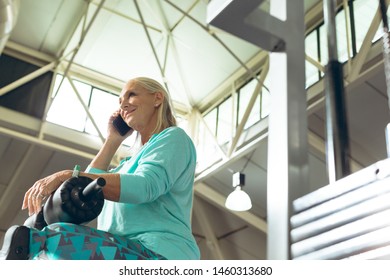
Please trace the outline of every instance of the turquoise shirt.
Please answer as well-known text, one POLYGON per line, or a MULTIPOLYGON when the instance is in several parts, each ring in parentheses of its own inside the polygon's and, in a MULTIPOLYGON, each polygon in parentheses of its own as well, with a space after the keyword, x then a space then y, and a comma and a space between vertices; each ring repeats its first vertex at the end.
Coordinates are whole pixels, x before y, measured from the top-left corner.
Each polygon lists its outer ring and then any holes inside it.
MULTIPOLYGON (((190 220, 193 197, 193 188, 196 159, 196 151, 192 141, 183 129, 176 127, 170 127, 152 137, 136 155, 121 161, 119 166, 108 172, 113 173, 119 173, 121 186, 119 203, 106 200, 102 211, 98 218, 98 229, 141 241, 145 247, 169 259, 199 259, 201 254, 192 233, 190 220)), ((94 168, 88 166, 87 173, 108 173, 106 171, 94 168)))

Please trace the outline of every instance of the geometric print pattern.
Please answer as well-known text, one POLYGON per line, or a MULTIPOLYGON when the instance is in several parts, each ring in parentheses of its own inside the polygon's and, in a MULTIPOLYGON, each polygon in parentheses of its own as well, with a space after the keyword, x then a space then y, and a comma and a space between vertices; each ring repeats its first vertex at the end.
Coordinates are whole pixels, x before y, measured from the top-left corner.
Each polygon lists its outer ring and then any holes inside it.
POLYGON ((143 246, 140 242, 99 230, 85 226, 62 222, 52 224, 47 226, 41 230, 30 228, 30 259, 70 260, 161 260, 165 259, 162 255, 157 254, 143 246))

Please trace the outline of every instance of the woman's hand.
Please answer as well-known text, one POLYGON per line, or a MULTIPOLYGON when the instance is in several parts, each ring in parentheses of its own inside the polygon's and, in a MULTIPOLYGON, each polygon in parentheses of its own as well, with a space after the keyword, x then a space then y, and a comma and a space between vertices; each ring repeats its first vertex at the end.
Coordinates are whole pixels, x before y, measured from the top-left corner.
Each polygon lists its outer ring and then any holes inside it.
POLYGON ((29 216, 39 213, 42 208, 42 202, 49 196, 66 180, 72 176, 72 171, 68 170, 64 170, 53 174, 39 180, 34 183, 34 184, 25 194, 22 206, 22 210, 28 208, 28 212, 29 216))
POLYGON ((108 169, 113 157, 123 141, 132 134, 134 130, 131 130, 123 136, 117 131, 113 124, 113 120, 123 111, 119 109, 113 113, 110 117, 108 121, 108 127, 107 132, 108 134, 106 139, 99 151, 92 161, 90 165, 92 167, 103 170, 108 170, 108 169))
POLYGON ((118 140, 116 141, 121 141, 121 142, 128 137, 133 133, 133 129, 132 129, 124 135, 122 137, 113 124, 113 122, 118 116, 123 114, 123 110, 121 109, 119 109, 116 111, 110 116, 108 124, 108 138, 118 140))

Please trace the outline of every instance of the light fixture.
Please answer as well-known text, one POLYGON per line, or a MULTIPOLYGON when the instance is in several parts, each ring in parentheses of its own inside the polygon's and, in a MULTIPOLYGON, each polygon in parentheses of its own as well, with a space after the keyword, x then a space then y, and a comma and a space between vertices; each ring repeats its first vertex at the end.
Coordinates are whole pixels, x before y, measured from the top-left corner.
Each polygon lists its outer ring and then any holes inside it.
POLYGON ((248 194, 242 190, 242 188, 245 184, 245 174, 238 172, 236 172, 233 176, 233 186, 235 189, 227 198, 225 203, 225 207, 231 210, 236 211, 246 211, 250 209, 251 209, 252 205, 251 200, 248 194))

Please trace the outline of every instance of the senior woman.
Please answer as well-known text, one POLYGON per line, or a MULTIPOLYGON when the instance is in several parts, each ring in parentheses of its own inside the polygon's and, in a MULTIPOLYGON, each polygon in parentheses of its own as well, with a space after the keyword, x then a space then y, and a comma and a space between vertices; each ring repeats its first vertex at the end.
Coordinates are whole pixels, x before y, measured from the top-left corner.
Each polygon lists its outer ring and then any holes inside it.
MULTIPOLYGON (((200 259, 200 252, 191 231, 190 213, 192 208, 194 176, 196 161, 196 153, 193 143, 187 134, 181 128, 177 127, 167 91, 155 80, 143 76, 128 81, 123 88, 119 98, 120 108, 109 118, 108 135, 100 150, 85 171, 79 174, 94 179, 101 177, 105 179, 106 184, 103 190, 105 201, 102 211, 98 217, 97 229, 81 225, 66 223, 54 223, 40 230, 23 226, 13 226, 7 231, 0 258, 9 259, 200 259), (137 133, 141 143, 141 147, 136 154, 126 158, 114 169, 109 169, 110 163, 120 144, 133 133, 137 133), (112 123, 119 114, 132 129, 123 136, 116 130, 112 123)), ((38 213, 41 209, 43 200, 55 191, 63 182, 72 177, 72 170, 63 170, 39 180, 26 192, 22 205, 22 209, 28 209, 30 215, 38 213)))

